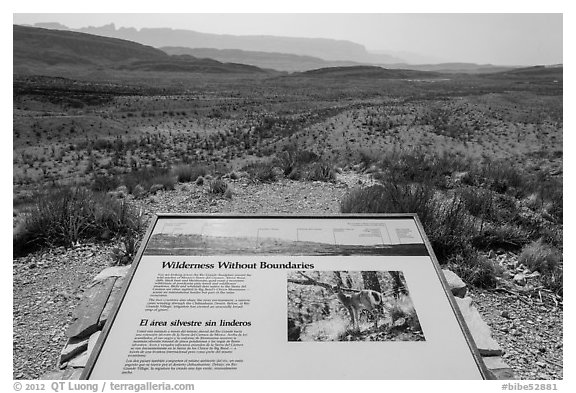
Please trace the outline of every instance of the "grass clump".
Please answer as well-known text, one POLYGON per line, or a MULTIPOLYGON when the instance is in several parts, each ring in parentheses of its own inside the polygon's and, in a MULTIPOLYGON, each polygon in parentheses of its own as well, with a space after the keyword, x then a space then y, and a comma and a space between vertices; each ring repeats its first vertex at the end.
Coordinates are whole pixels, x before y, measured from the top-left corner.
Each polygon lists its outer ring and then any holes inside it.
POLYGON ((308 164, 319 161, 320 157, 316 153, 305 150, 299 150, 296 146, 292 146, 277 154, 275 158, 275 165, 280 167, 286 177, 295 176, 299 171, 299 169, 308 164))
POLYGON ((416 149, 406 150, 395 150, 384 155, 378 164, 384 172, 381 177, 390 179, 397 183, 423 182, 430 183, 441 188, 446 188, 447 177, 456 172, 464 172, 469 170, 470 166, 470 162, 455 154, 448 153, 440 154, 431 154, 423 149, 416 149))
POLYGON ((278 179, 274 168, 274 163, 271 161, 267 161, 265 162, 256 162, 246 165, 241 169, 246 172, 247 172, 250 177, 251 178, 260 182, 267 183, 274 182, 278 179))
POLYGON ((96 240, 104 238, 104 233, 108 237, 117 235, 122 236, 132 234, 139 231, 141 225, 140 216, 125 202, 114 199, 102 193, 96 193, 84 188, 78 187, 74 188, 63 188, 52 190, 38 197, 21 226, 14 235, 14 255, 22 255, 44 247, 71 246, 85 240, 96 240))
POLYGON ((332 166, 325 162, 321 161, 317 161, 308 165, 304 170, 304 174, 303 176, 305 180, 313 181, 332 182, 336 180, 335 172, 332 166))
POLYGON ((548 274, 554 272, 562 259, 561 253, 555 248, 547 244, 541 239, 539 239, 524 246, 518 258, 519 262, 525 265, 532 271, 538 271, 542 274, 548 274))
POLYGON ((292 146, 286 150, 276 155, 274 163, 283 173, 286 177, 292 180, 299 180, 316 181, 331 182, 335 181, 335 171, 332 165, 322 160, 316 153, 305 150, 299 150, 292 146))
POLYGON ((142 168, 123 175, 121 183, 127 187, 129 193, 132 194, 136 186, 138 185, 142 186, 145 190, 149 190, 154 185, 162 185, 164 190, 173 190, 177 179, 168 168, 142 168))
POLYGON ((219 178, 211 181, 210 182, 208 188, 209 193, 215 195, 219 195, 224 196, 228 189, 228 184, 223 180, 219 178))
POLYGON ((179 165, 173 168, 172 169, 172 174, 176 179, 177 182, 182 183, 187 183, 194 182, 200 177, 204 176, 209 172, 205 166, 199 165, 187 164, 189 165, 179 165))
POLYGON ((458 275, 465 281, 477 287, 484 288, 495 288, 498 282, 498 277, 502 275, 502 271, 500 267, 492 261, 484 256, 480 255, 477 251, 471 248, 469 248, 462 253, 451 256, 447 263, 448 267, 458 275))

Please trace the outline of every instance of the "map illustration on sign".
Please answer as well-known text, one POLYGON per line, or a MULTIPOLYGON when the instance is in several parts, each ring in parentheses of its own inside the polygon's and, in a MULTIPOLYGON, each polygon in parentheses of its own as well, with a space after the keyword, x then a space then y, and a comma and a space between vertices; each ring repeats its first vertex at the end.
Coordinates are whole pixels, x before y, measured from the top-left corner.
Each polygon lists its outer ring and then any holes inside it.
POLYGON ((158 216, 152 224, 134 263, 125 289, 83 374, 86 379, 144 379, 148 380, 235 379, 482 379, 485 373, 478 354, 441 278, 437 264, 415 217, 410 215, 303 217, 191 215, 171 216, 158 216), (367 360, 361 364, 342 362, 342 358, 367 360))

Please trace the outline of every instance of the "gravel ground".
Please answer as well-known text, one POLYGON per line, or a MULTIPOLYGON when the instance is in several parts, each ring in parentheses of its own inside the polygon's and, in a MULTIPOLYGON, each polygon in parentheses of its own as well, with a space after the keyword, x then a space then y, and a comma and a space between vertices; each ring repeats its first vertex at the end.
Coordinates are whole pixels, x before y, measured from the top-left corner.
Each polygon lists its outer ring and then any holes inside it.
MULTIPOLYGON (((36 379, 45 373, 55 369, 59 354, 66 342, 65 333, 74 309, 78 304, 86 287, 97 273, 112 263, 111 252, 115 244, 86 244, 67 250, 60 248, 36 253, 13 260, 13 322, 13 379, 36 379)), ((135 205, 141 208, 148 219, 153 212, 180 213, 322 214, 339 214, 339 202, 350 188, 370 184, 370 177, 347 173, 339 175, 337 183, 305 182, 285 180, 270 184, 258 184, 242 179, 229 182, 233 190, 233 199, 215 198, 209 194, 206 187, 193 184, 179 184, 174 191, 161 191, 153 196, 133 201, 135 205)), ((470 292, 477 307, 493 330, 494 337, 505 351, 505 360, 513 369, 519 379, 562 379, 562 325, 563 311, 553 304, 527 305, 511 294, 475 290, 470 292)))

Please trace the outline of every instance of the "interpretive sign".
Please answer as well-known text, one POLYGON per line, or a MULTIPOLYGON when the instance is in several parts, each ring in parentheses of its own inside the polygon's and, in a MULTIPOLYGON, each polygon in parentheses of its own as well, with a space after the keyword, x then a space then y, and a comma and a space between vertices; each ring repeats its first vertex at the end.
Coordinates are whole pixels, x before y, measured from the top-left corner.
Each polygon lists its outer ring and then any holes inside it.
POLYGON ((86 367, 83 379, 187 379, 480 379, 488 375, 451 295, 416 215, 398 215, 347 215, 323 217, 186 215, 160 215, 154 219, 132 267, 123 293, 86 367))

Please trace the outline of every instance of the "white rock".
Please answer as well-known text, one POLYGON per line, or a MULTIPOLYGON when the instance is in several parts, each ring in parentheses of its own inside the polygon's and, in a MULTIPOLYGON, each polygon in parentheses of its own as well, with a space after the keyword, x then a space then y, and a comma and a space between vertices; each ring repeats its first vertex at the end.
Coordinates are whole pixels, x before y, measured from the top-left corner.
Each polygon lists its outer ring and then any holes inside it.
POLYGON ((122 277, 126 275, 130 268, 130 264, 125 266, 116 266, 107 268, 102 271, 97 275, 94 277, 93 281, 101 281, 107 278, 112 277, 122 277))

